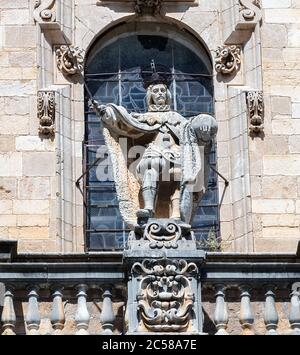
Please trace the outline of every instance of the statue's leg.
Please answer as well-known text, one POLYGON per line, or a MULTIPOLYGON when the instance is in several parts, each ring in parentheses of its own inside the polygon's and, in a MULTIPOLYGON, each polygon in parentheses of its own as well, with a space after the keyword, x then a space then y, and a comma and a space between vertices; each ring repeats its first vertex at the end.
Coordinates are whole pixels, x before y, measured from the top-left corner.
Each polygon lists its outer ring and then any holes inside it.
POLYGON ((174 193, 171 196, 171 214, 170 218, 173 219, 179 220, 181 219, 180 206, 180 185, 177 181, 176 183, 175 182, 176 186, 174 193))

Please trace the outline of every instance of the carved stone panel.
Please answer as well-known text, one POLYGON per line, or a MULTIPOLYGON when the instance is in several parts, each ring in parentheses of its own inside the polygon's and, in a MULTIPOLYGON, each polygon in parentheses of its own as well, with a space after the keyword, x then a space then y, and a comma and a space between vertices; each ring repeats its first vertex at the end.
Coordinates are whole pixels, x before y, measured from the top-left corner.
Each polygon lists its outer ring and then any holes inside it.
POLYGON ((83 71, 83 62, 84 60, 83 55, 84 51, 78 47, 63 45, 60 46, 60 47, 56 49, 55 53, 56 53, 57 68, 65 75, 72 75, 80 73, 83 71))
POLYGON ((55 91, 39 91, 37 97, 37 111, 39 122, 39 134, 48 138, 53 138, 55 134, 55 91))
POLYGON ((224 45, 222 46, 218 46, 217 51, 216 49, 215 67, 216 71, 221 74, 225 75, 234 74, 239 70, 241 62, 241 48, 238 46, 234 45, 226 46, 228 45, 224 45))
POLYGON ((140 331, 163 332, 184 332, 188 330, 192 317, 192 311, 195 300, 195 296, 192 290, 189 278, 192 275, 197 273, 198 269, 195 263, 189 263, 184 260, 167 260, 169 259, 153 260, 147 259, 142 262, 135 263, 132 268, 132 272, 142 277, 139 284, 139 289, 137 295, 137 306, 140 319, 140 331))
POLYGON ((249 121, 249 127, 250 133, 258 134, 263 131, 264 127, 264 103, 263 92, 261 91, 250 91, 246 93, 246 97, 248 113, 249 121))

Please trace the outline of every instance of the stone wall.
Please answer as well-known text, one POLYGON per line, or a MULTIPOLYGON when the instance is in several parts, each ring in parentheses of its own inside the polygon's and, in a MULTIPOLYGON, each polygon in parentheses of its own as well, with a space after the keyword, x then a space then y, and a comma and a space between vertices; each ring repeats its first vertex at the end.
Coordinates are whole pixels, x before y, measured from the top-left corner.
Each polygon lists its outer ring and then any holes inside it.
POLYGON ((299 88, 300 76, 299 66, 300 42, 300 0, 263 0, 263 19, 261 30, 263 81, 263 87, 265 102, 265 135, 263 139, 257 138, 249 140, 249 145, 251 165, 251 186, 253 221, 255 251, 283 252, 296 250, 300 235, 299 225, 300 217, 299 201, 300 195, 300 147, 299 143, 300 121, 300 92, 299 88))
POLYGON ((38 125, 36 109, 37 71, 37 29, 32 14, 32 1, 26 0, 0 0, 0 167, 0 231, 1 239, 17 239, 21 250, 41 251, 56 250, 55 241, 55 224, 49 222, 56 191, 55 180, 55 143, 50 140, 41 140, 38 136, 38 125))
MULTIPOLYGON (((259 251, 295 251, 299 238, 300 202, 300 112, 299 65, 297 61, 300 49, 300 0, 261 0, 261 9, 255 5, 255 16, 248 24, 241 16, 241 7, 238 0, 202 0, 179 3, 164 1, 163 16, 156 18, 157 23, 166 22, 189 31, 205 44, 212 59, 219 45, 241 45, 241 66, 234 76, 224 76, 214 73, 216 117, 219 123, 218 146, 218 169, 229 181, 229 187, 224 192, 224 184, 220 178, 221 226, 224 250, 244 252, 259 251), (249 137, 247 110, 245 95, 250 90, 263 90, 265 107, 264 135, 249 137)), ((57 68, 55 60, 55 48, 66 43, 81 47, 86 53, 102 33, 124 21, 142 21, 135 14, 130 1, 111 1, 104 4, 100 1, 90 0, 56 0, 47 8, 51 18, 45 19, 38 10, 42 7, 34 8, 35 1, 23 0, 0 0, 0 225, 0 239, 19 239, 19 251, 82 251, 84 247, 83 224, 83 204, 82 197, 75 186, 76 179, 82 174, 82 142, 84 135, 84 102, 82 81, 77 78, 63 75, 57 68), (54 90, 56 99, 56 136, 52 139, 41 139, 38 133, 39 123, 37 115, 37 90, 54 90)))

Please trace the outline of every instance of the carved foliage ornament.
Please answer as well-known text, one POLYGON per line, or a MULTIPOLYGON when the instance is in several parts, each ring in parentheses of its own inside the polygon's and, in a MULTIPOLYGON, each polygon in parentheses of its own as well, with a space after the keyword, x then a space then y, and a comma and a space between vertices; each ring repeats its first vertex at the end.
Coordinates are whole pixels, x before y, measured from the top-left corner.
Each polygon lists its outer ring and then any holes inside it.
POLYGON ((218 73, 225 74, 225 75, 229 74, 233 74, 238 71, 240 66, 241 60, 241 50, 239 46, 233 45, 229 46, 225 45, 221 46, 218 46, 217 50, 216 51, 215 68, 218 73))
POLYGON ((38 22, 54 22, 56 17, 56 15, 54 9, 53 10, 54 6, 56 0, 36 0, 34 5, 34 9, 33 13, 34 19, 38 22))
POLYGON ((56 55, 57 65, 58 69, 65 75, 73 75, 79 73, 83 70, 83 64, 84 60, 83 55, 84 51, 78 47, 63 45, 61 45, 56 51, 56 55))
POLYGON ((135 0, 135 10, 138 14, 142 14, 146 12, 149 12, 153 14, 159 14, 161 9, 162 0, 135 0))
POLYGON ((241 8, 241 13, 245 20, 251 21, 255 19, 256 16, 260 14, 259 8, 260 10, 261 6, 261 1, 259 0, 239 0, 241 8))
POLYGON ((191 275, 199 271, 195 263, 188 263, 184 260, 167 260, 169 259, 153 260, 146 259, 141 263, 137 262, 132 266, 132 271, 142 277, 140 283, 137 298, 139 315, 146 329, 155 332, 183 332, 187 330, 192 317, 192 310, 194 303, 194 295, 191 289, 189 278, 191 275))
POLYGON ((250 133, 254 133, 257 134, 263 131, 264 127, 264 103, 263 92, 261 91, 250 91, 246 93, 247 107, 248 107, 249 125, 250 133))
POLYGON ((37 97, 37 108, 39 123, 39 134, 50 138, 55 135, 55 93, 54 91, 39 91, 37 97))

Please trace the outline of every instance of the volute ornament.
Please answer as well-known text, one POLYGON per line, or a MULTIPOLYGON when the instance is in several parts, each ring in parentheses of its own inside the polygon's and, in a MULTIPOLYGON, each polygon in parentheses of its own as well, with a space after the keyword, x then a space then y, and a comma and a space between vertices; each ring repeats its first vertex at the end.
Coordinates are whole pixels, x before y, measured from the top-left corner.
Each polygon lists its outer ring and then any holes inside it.
POLYGON ((60 47, 56 49, 56 54, 57 66, 60 71, 65 75, 73 75, 79 73, 83 71, 83 64, 84 60, 83 56, 84 52, 81 48, 72 46, 62 45, 60 47))
POLYGON ((225 75, 233 74, 237 72, 239 70, 241 62, 241 51, 240 47, 236 45, 232 45, 228 46, 227 45, 218 46, 218 47, 216 51, 215 68, 218 73, 225 75))

